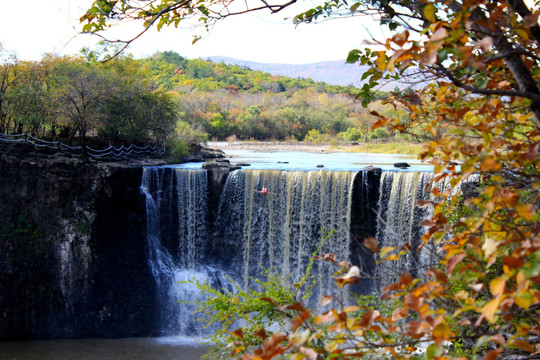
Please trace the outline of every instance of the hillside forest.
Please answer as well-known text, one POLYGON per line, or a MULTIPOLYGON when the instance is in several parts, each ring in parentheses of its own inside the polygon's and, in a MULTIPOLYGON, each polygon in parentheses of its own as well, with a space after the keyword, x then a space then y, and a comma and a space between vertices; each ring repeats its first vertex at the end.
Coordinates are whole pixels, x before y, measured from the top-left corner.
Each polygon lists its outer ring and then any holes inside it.
MULTIPOLYGON (((88 142, 95 145, 146 144, 162 145, 165 141, 174 152, 185 152, 189 143, 204 142, 209 139, 276 140, 319 142, 385 141, 392 137, 383 127, 371 132, 375 118, 355 98, 358 91, 357 87, 331 85, 309 79, 294 79, 200 59, 187 59, 174 52, 162 52, 140 60, 125 55, 104 62, 110 50, 105 44, 94 50, 84 49, 76 56, 45 55, 40 61, 21 61, 2 50, 0 69, 0 133, 26 133, 42 139, 57 140, 72 144, 88 142)), ((370 105, 383 111, 382 105, 375 102, 370 105)), ((360 79, 350 79, 352 83, 360 79)))

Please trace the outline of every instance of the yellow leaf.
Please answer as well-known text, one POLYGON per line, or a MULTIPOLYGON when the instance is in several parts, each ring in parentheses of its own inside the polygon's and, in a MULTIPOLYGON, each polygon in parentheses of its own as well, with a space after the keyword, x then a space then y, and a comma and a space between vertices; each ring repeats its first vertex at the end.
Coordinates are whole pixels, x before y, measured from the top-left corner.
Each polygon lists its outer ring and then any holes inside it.
POLYGON ((501 301, 501 298, 495 298, 489 302, 483 307, 482 312, 482 313, 487 320, 492 323, 494 320, 496 311, 498 310, 499 305, 501 301))
POLYGON ((438 325, 433 329, 433 337, 438 340, 444 340, 448 339, 451 335, 451 330, 449 326, 445 323, 442 323, 438 325))
POLYGON ((526 291, 522 291, 517 295, 515 300, 515 304, 520 307, 527 311, 533 300, 533 297, 530 293, 526 291))
POLYGON ((387 59, 386 54, 384 51, 380 51, 378 52, 377 65, 379 70, 381 70, 381 71, 386 69, 386 61, 387 59))
POLYGON ((485 236, 484 242, 482 245, 482 249, 486 258, 488 258, 496 251, 498 244, 497 242, 490 237, 489 236, 485 236))
POLYGON ((357 306, 353 305, 351 306, 349 306, 345 307, 343 311, 346 313, 354 312, 357 311, 361 310, 361 308, 357 306))
POLYGON ((523 29, 516 28, 515 30, 516 34, 524 40, 527 41, 529 38, 529 34, 523 29))
POLYGON ((505 288, 506 280, 504 276, 502 276, 492 280, 490 283, 490 290, 493 295, 497 297, 501 296, 504 292, 505 288))
POLYGON ((492 158, 488 158, 484 160, 483 160, 480 165, 480 169, 484 172, 487 172, 491 170, 500 170, 501 168, 501 163, 496 160, 497 159, 492 158))
POLYGON ((384 247, 380 250, 380 254, 379 254, 381 258, 384 258, 386 255, 396 249, 394 248, 396 247, 384 247))
POLYGON ((529 221, 531 221, 533 218, 535 214, 534 206, 531 204, 516 204, 515 208, 519 215, 520 216, 529 221))
POLYGON ((433 4, 429 4, 424 7, 424 15, 425 19, 432 23, 436 22, 435 14, 436 10, 435 6, 433 4))

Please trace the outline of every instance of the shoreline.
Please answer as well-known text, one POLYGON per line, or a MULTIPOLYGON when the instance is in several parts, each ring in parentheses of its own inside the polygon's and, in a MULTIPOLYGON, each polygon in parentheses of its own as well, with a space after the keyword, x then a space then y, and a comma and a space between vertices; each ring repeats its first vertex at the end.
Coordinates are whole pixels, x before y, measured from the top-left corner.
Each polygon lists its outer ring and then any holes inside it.
MULTIPOLYGON (((331 146, 326 144, 313 144, 285 142, 212 142, 208 142, 208 147, 214 149, 226 151, 227 150, 246 150, 256 152, 296 152, 319 153, 329 153, 340 152, 336 149, 331 149, 331 146)), ((348 144, 346 147, 350 147, 348 144)))
POLYGON ((254 152, 263 152, 267 153, 284 152, 299 152, 316 154, 345 153, 343 152, 355 153, 392 154, 407 155, 411 155, 415 156, 421 153, 422 148, 422 144, 414 144, 398 142, 378 143, 358 143, 333 145, 329 144, 318 144, 298 142, 258 142, 248 141, 244 142, 240 141, 234 142, 218 141, 208 142, 207 147, 214 149, 224 151, 228 150, 233 151, 242 150, 254 152))

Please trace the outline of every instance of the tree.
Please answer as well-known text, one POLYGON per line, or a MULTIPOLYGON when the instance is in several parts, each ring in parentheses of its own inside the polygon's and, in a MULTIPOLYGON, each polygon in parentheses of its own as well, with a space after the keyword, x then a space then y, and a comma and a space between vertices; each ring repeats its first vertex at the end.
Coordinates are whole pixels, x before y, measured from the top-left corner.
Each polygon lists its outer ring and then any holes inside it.
MULTIPOLYGON (((540 200, 540 90, 540 35, 538 2, 530 9, 522 0, 430 1, 357 1, 329 0, 296 16, 295 21, 308 23, 331 17, 365 15, 375 16, 391 35, 386 39, 374 39, 369 48, 351 50, 347 60, 372 66, 364 76, 370 80, 358 94, 366 105, 373 99, 372 89, 387 78, 405 79, 426 86, 419 90, 392 94, 383 101, 397 110, 392 116, 371 112, 378 119, 373 128, 387 127, 393 132, 404 133, 421 130, 427 139, 422 158, 433 162, 436 177, 430 189, 434 200, 417 205, 433 207, 433 217, 423 224, 429 229, 422 238, 424 247, 431 246, 439 260, 417 279, 407 272, 383 290, 382 301, 394 304, 392 311, 386 312, 376 304, 361 303, 354 307, 347 307, 337 299, 323 297, 323 301, 336 306, 326 313, 315 315, 296 299, 286 303, 265 300, 292 322, 270 334, 264 327, 247 341, 240 329, 230 335, 234 357, 246 359, 269 359, 289 354, 295 359, 384 357, 412 359, 420 348, 427 359, 467 358, 502 359, 537 359, 540 343, 540 216, 538 211, 540 200), (475 174, 479 174, 475 188, 466 194, 455 190, 475 174)), ((277 13, 296 1, 242 8, 235 12, 218 2, 162 1, 149 9, 146 2, 136 2, 140 7, 125 7, 133 1, 98 1, 83 18, 86 30, 99 31, 118 19, 128 16, 145 21, 145 27, 178 24, 184 15, 196 14, 208 24, 235 13, 266 9, 277 13)), ((360 277, 359 269, 324 254, 321 259, 332 261, 341 268, 335 280, 341 288, 360 277)), ((401 254, 416 250, 406 245, 401 249, 380 248, 372 239, 365 239, 365 246, 377 253, 382 264, 398 259, 401 254)))
POLYGON ((54 124, 50 94, 47 90, 46 79, 47 68, 43 64, 28 62, 19 62, 17 65, 17 81, 13 82, 6 90, 4 96, 3 105, 5 113, 13 123, 17 133, 25 132, 34 136, 43 135, 45 129, 44 125, 48 123, 50 125, 54 124))
POLYGON ((10 119, 6 107, 6 101, 5 97, 8 90, 16 81, 17 75, 16 67, 18 63, 18 60, 15 56, 7 54, 0 42, 0 132, 8 132, 10 119))
POLYGON ((52 83, 55 90, 55 105, 59 116, 65 123, 73 126, 76 132, 78 132, 81 144, 83 157, 87 159, 87 135, 89 130, 96 128, 105 115, 104 110, 104 100, 109 96, 109 78, 95 67, 81 61, 68 61, 57 64, 54 70, 54 75, 52 83))

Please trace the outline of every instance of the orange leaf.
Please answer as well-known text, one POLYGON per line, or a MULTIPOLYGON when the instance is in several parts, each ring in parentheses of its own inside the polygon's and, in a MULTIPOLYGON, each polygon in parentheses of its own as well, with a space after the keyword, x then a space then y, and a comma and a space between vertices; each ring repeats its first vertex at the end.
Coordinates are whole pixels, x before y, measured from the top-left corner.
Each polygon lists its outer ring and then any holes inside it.
POLYGON ((452 274, 457 264, 461 262, 465 257, 465 254, 463 253, 454 256, 449 259, 448 258, 447 267, 447 272, 448 274, 452 274))
POLYGON ((301 353, 305 356, 307 360, 316 360, 317 358, 317 353, 314 349, 310 348, 307 348, 302 346, 302 347, 299 348, 300 353, 301 353))
POLYGON ((377 242, 377 240, 373 237, 368 237, 364 239, 363 243, 366 248, 376 253, 380 252, 379 251, 379 248, 377 242))
POLYGON ((484 356, 484 360, 496 360, 496 359, 500 353, 501 353, 502 349, 498 349, 494 350, 491 350, 487 352, 484 356))
POLYGON ((264 348, 268 351, 269 350, 276 347, 277 346, 283 341, 287 338, 287 336, 283 334, 279 333, 274 333, 268 340, 264 342, 263 343, 264 348))
POLYGON ((235 330, 232 334, 242 339, 243 339, 243 333, 242 328, 238 328, 240 329, 235 330))
POLYGON ((324 314, 315 316, 314 320, 316 324, 318 324, 336 321, 337 320, 339 320, 339 317, 337 315, 335 310, 333 309, 325 313, 324 314))
POLYGON ((536 213, 532 204, 517 204, 515 207, 516 211, 518 212, 519 216, 523 217, 525 220, 529 221, 533 220, 533 218, 536 213))
POLYGON ((480 169, 484 172, 487 172, 491 170, 500 170, 501 168, 501 163, 495 158, 488 158, 484 160, 483 160, 480 165, 480 169))
POLYGON ((451 330, 449 326, 445 323, 442 323, 438 325, 433 329, 433 336, 437 344, 439 345, 444 341, 450 338, 451 336, 451 330))
POLYGON ((445 275, 442 271, 432 268, 430 270, 429 268, 428 274, 435 277, 437 280, 443 283, 448 283, 448 280, 446 274, 445 275))
POLYGON ((406 272, 405 272, 401 274, 399 281, 402 284, 406 286, 408 286, 412 283, 413 279, 413 278, 410 273, 406 272))
POLYGON ((396 34, 391 38, 393 42, 397 44, 398 46, 402 46, 405 44, 409 37, 409 32, 406 30, 401 33, 397 34, 396 34))
POLYGON ((329 304, 333 301, 337 299, 333 297, 328 295, 325 295, 321 297, 320 301, 320 305, 325 306, 329 304))
POLYGON ((488 321, 492 323, 493 322, 495 318, 495 314, 500 304, 501 300, 500 298, 495 298, 489 302, 484 306, 482 310, 482 314, 488 321))
POLYGON ((360 325, 363 327, 367 328, 371 327, 371 326, 376 319, 380 317, 380 312, 376 310, 368 310, 364 315, 362 318, 360 325))
POLYGON ((262 339, 263 340, 265 340, 268 336, 268 335, 264 328, 261 329, 254 334, 256 336, 262 339))
POLYGON ((345 280, 355 278, 360 278, 360 269, 357 267, 359 266, 352 266, 347 273, 339 277, 339 279, 343 279, 345 280))
POLYGON ((515 339, 517 340, 513 340, 510 344, 511 345, 528 352, 532 354, 535 350, 533 346, 527 341, 519 339, 515 339))
POLYGON ((291 328, 292 332, 296 332, 297 329, 303 324, 304 320, 304 318, 300 315, 296 317, 295 317, 292 322, 291 328))

